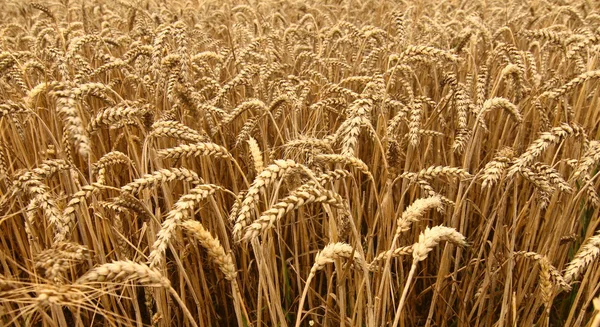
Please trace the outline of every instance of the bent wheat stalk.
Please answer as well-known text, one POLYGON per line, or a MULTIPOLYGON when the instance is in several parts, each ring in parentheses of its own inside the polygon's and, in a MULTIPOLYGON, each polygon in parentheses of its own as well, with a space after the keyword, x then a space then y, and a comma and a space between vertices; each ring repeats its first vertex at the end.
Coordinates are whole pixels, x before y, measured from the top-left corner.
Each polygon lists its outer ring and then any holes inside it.
POLYGON ((564 281, 568 284, 572 284, 580 275, 587 267, 588 265, 600 255, 600 233, 597 234, 588 238, 578 251, 572 261, 568 263, 564 273, 564 281))
POLYGON ((459 245, 466 245, 465 237, 453 228, 441 226, 436 226, 431 229, 428 227, 420 234, 418 242, 413 247, 413 262, 405 284, 392 327, 397 327, 400 319, 402 309, 404 305, 412 279, 416 270, 417 263, 426 259, 429 252, 431 252, 434 247, 438 245, 440 241, 446 240, 459 245))
POLYGON ((173 209, 168 213, 158 233, 157 238, 153 245, 148 261, 151 268, 158 266, 164 257, 165 252, 170 240, 179 224, 180 224, 189 217, 191 209, 201 201, 212 195, 219 190, 224 190, 222 187, 211 184, 203 184, 197 186, 181 197, 179 199, 175 204, 173 209))
POLYGON ((195 183, 201 182, 201 180, 196 173, 185 168, 172 168, 168 169, 162 169, 149 174, 144 175, 142 178, 136 179, 132 182, 122 187, 121 188, 121 192, 125 194, 134 195, 140 193, 143 189, 153 188, 165 182, 179 180, 195 183))
POLYGON ((305 166, 297 163, 292 160, 275 160, 274 163, 265 168, 255 179, 246 193, 245 197, 237 211, 237 216, 233 230, 234 238, 239 241, 242 236, 241 234, 244 228, 250 224, 251 215, 256 203, 259 199, 260 192, 264 191, 267 187, 287 174, 295 170, 300 170, 314 180, 317 181, 316 178, 311 170, 305 166))
POLYGON ((303 305, 309 289, 310 283, 318 271, 324 268, 326 264, 335 262, 335 260, 342 258, 353 260, 362 266, 364 262, 363 258, 359 255, 351 245, 339 242, 335 243, 329 244, 317 253, 314 263, 306 280, 305 286, 299 301, 297 317, 295 327, 299 327, 302 320, 302 315, 303 305))
POLYGON ((88 288, 97 283, 125 282, 126 281, 136 280, 146 286, 155 285, 159 286, 168 290, 169 294, 177 301, 186 316, 194 327, 198 327, 193 316, 183 301, 177 293, 171 286, 169 280, 157 271, 152 269, 145 265, 128 260, 116 261, 107 263, 92 269, 75 281, 75 285, 82 288, 88 288))
POLYGON ((322 187, 313 181, 311 181, 297 188, 294 192, 274 205, 268 210, 262 213, 260 217, 245 228, 243 240, 248 241, 253 239, 273 227, 274 224, 288 213, 304 205, 312 203, 325 203, 333 205, 337 207, 343 207, 344 200, 335 192, 323 189, 322 187))

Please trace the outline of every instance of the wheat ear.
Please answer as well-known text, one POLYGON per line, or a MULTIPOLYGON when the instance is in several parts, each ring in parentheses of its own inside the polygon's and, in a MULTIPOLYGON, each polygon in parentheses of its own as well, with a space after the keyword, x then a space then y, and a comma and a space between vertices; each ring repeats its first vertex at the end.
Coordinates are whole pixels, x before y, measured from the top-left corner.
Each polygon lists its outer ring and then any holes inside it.
POLYGON ((148 137, 168 137, 187 141, 192 142, 207 142, 207 137, 200 134, 200 133, 178 121, 170 120, 162 120, 154 123, 151 127, 151 131, 148 137))
POLYGON ((160 150, 158 151, 158 155, 165 158, 176 158, 195 156, 210 156, 233 160, 233 158, 227 149, 219 145, 212 143, 197 143, 193 144, 186 144, 182 145, 172 148, 160 150))
POLYGON ((600 233, 597 234, 588 238, 580 248, 575 255, 571 262, 569 262, 565 270, 564 275, 564 279, 566 283, 571 284, 576 280, 592 261, 596 259, 600 253, 600 233))
POLYGON ((487 163, 483 169, 479 179, 483 180, 482 184, 482 188, 485 188, 491 186, 497 182, 498 180, 505 172, 510 163, 511 163, 514 156, 514 149, 507 147, 500 150, 494 158, 494 159, 487 163))
POLYGON ((471 177, 470 173, 465 170, 465 169, 457 167, 441 166, 430 166, 430 167, 423 169, 416 173, 406 172, 400 175, 399 177, 404 178, 412 178, 417 180, 422 179, 432 179, 436 177, 441 176, 456 177, 462 179, 466 179, 471 177))
POLYGON ((57 112, 64 117, 65 127, 70 137, 78 149, 78 151, 83 157, 87 157, 91 150, 89 138, 85 131, 82 120, 77 113, 77 102, 74 94, 69 91, 59 91, 52 94, 56 97, 56 102, 57 112))
POLYGON ((511 102, 505 98, 497 97, 495 98, 489 99, 484 102, 482 107, 477 116, 477 120, 486 131, 487 127, 484 120, 484 115, 488 112, 492 110, 499 109, 504 109, 508 111, 518 123, 523 123, 523 118, 517 107, 511 102))
POLYGON ((213 237, 204 227, 200 222, 192 220, 188 220, 181 223, 182 227, 196 239, 207 252, 212 261, 216 264, 223 273, 226 279, 230 281, 234 280, 237 275, 237 270, 230 254, 226 254, 224 249, 219 240, 213 237))
POLYGON ((578 125, 561 124, 561 126, 553 128, 551 131, 542 133, 539 138, 534 141, 520 157, 516 159, 514 164, 508 170, 508 177, 512 176, 522 168, 531 164, 534 160, 536 158, 541 155, 543 151, 547 149, 552 144, 557 144, 569 136, 585 136, 585 130, 578 125))
POLYGON ((579 85, 591 79, 600 78, 600 70, 596 70, 594 71, 589 71, 581 74, 562 86, 551 91, 545 92, 540 96, 547 96, 554 99, 559 97, 570 91, 579 85))
POLYGON ((547 256, 533 252, 521 251, 513 253, 517 256, 520 256, 534 260, 538 262, 540 266, 540 275, 542 296, 546 304, 550 303, 554 292, 554 285, 557 285, 565 291, 571 291, 571 286, 566 282, 561 274, 550 262, 547 256))
POLYGON ((121 126, 127 123, 131 123, 134 119, 138 119, 150 112, 148 106, 142 106, 138 103, 125 102, 116 106, 108 108, 97 114, 88 124, 87 130, 90 134, 105 126, 121 126))
POLYGON ((93 171, 97 174, 97 183, 101 184, 105 184, 106 180, 106 167, 120 164, 124 164, 133 166, 133 163, 129 157, 123 153, 119 151, 111 151, 102 156, 92 167, 93 171))
POLYGON ((89 249, 83 245, 67 242, 57 242, 52 245, 52 247, 37 254, 34 259, 36 269, 41 269, 44 273, 45 277, 56 282, 58 282, 66 270, 78 263, 83 261, 89 257, 89 249))
POLYGON ((369 270, 373 271, 377 271, 379 269, 378 264, 383 261, 387 260, 390 258, 395 258, 395 257, 411 255, 413 246, 411 245, 409 246, 405 246, 397 248, 390 250, 383 251, 376 256, 369 264, 369 270))
POLYGON ((368 166, 360 159, 353 156, 342 155, 336 154, 323 154, 315 156, 315 160, 342 164, 347 165, 353 167, 357 169, 366 175, 371 179, 373 178, 368 166))
POLYGON ((594 164, 600 162, 600 141, 594 140, 589 142, 585 152, 582 156, 578 163, 576 168, 572 175, 573 178, 578 178, 582 175, 587 174, 594 164))
POLYGON ((169 169, 163 169, 155 171, 153 173, 144 175, 142 178, 136 179, 122 187, 121 188, 121 192, 126 194, 133 195, 140 193, 143 189, 153 188, 163 183, 170 181, 179 180, 197 183, 201 181, 201 179, 196 173, 185 168, 171 168, 169 169))
POLYGON ((404 211, 397 221, 396 235, 397 235, 410 229, 410 224, 417 221, 424 215, 427 210, 435 208, 441 208, 442 204, 441 198, 438 196, 435 196, 416 200, 404 211))
POLYGON ((182 223, 182 227, 199 242, 202 247, 207 251, 209 257, 219 268, 226 278, 231 284, 232 292, 234 299, 234 307, 238 321, 238 324, 244 324, 243 316, 248 316, 239 287, 236 279, 237 275, 237 270, 231 255, 226 253, 219 240, 213 237, 204 227, 200 222, 191 220, 189 220, 182 223))
POLYGON ((155 285, 166 288, 170 288, 170 283, 168 279, 162 276, 158 271, 154 270, 143 264, 133 262, 128 260, 122 261, 114 261, 110 263, 107 263, 92 269, 76 280, 75 284, 82 285, 87 285, 95 283, 103 283, 120 282, 132 280, 136 280, 141 283, 147 285, 155 285))
POLYGON ((252 157, 254 168, 257 174, 260 174, 264 169, 264 165, 262 152, 257 142, 254 138, 250 136, 247 141, 251 157, 252 157))
POLYGON ((223 188, 219 186, 211 184, 203 184, 197 186, 184 195, 179 198, 174 207, 166 216, 166 218, 162 224, 161 228, 157 235, 157 239, 152 246, 152 250, 149 256, 149 266, 153 268, 159 265, 163 258, 167 247, 178 225, 186 219, 190 214, 190 210, 194 208, 198 203, 212 195, 219 190, 223 190, 223 188))

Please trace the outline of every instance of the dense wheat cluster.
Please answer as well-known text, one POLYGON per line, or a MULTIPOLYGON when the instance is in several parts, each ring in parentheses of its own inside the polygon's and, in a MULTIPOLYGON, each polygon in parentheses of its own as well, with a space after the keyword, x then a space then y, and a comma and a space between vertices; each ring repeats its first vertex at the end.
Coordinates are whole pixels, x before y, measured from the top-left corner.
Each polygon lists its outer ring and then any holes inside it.
POLYGON ((599 326, 600 250, 600 213, 600 4, 591 0, 485 1, 205 0, 55 0, 49 3, 5 0, 0 7, 0 326, 367 326, 599 326))

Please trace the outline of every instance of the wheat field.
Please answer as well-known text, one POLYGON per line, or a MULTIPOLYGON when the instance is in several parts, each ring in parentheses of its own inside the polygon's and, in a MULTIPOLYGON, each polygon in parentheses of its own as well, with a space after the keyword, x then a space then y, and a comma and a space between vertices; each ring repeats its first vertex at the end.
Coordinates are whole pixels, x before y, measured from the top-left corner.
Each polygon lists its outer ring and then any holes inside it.
POLYGON ((444 0, 388 1, 366 0, 175 0, 54 0, 46 2, 3 0, 0 9, 0 326, 291 326, 427 326, 600 326, 600 194, 600 3, 590 0, 444 0))

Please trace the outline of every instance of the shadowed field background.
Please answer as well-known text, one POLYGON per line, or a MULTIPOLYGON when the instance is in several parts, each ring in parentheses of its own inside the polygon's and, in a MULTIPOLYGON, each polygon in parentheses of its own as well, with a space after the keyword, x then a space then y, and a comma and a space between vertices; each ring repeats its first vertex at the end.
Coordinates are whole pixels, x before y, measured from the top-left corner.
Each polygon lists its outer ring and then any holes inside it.
POLYGON ((0 326, 428 326, 596 326, 593 302, 599 292, 600 122, 600 5, 595 1, 372 1, 176 1, 66 0, 43 3, 4 0, 0 8, 0 326))

